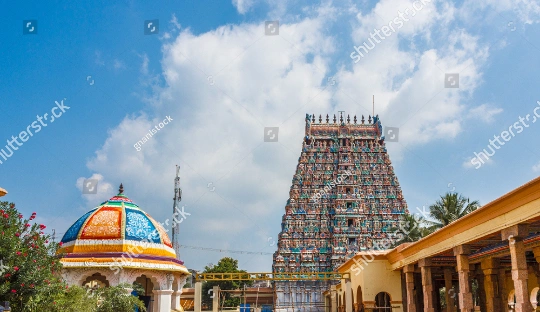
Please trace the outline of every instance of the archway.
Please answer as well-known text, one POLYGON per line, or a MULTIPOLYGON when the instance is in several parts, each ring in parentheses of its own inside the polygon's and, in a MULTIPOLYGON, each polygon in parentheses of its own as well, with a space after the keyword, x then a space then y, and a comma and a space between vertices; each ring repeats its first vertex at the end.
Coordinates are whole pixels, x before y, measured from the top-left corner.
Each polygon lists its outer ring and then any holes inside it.
POLYGON ((374 311, 377 312, 388 312, 392 311, 391 304, 391 299, 389 294, 385 292, 381 292, 376 295, 375 300, 375 307, 374 311))
POLYGON ((139 299, 143 301, 147 311, 153 311, 150 309, 152 306, 153 301, 154 303, 153 294, 153 290, 155 289, 159 289, 159 285, 158 283, 154 281, 149 277, 144 274, 136 278, 134 284, 138 284, 143 290, 143 292, 137 294, 139 298, 139 299))
POLYGON ((91 288, 95 288, 108 287, 110 286, 109 282, 105 276, 99 273, 95 273, 90 276, 89 276, 82 282, 82 286, 84 287, 91 288))
POLYGON ((354 292, 352 288, 351 287, 350 297, 351 295, 352 304, 353 312, 357 312, 355 306, 355 301, 354 292))
POLYGON ((359 312, 364 312, 364 306, 363 301, 362 290, 361 286, 358 286, 357 290, 356 299, 356 311, 359 312))

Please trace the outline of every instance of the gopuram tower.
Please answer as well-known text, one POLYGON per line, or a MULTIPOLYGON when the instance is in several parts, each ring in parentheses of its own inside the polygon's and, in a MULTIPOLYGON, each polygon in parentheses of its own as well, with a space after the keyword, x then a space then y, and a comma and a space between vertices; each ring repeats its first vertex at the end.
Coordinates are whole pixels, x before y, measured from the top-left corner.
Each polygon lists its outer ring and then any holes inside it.
MULTIPOLYGON (((406 203, 386 149, 379 118, 369 116, 367 122, 362 115, 361 120, 340 117, 338 123, 335 114, 331 123, 327 114, 325 123, 320 115, 317 121, 314 115, 306 115, 305 135, 299 160, 292 182, 281 225, 281 231, 278 237, 278 248, 273 257, 273 272, 331 272, 357 252, 378 249, 392 239, 393 232, 404 219, 404 214, 408 212, 406 203)), ((311 281, 307 282, 275 282, 276 300, 275 307, 277 311, 324 311, 324 299, 321 293, 334 282, 322 281, 311 281)))

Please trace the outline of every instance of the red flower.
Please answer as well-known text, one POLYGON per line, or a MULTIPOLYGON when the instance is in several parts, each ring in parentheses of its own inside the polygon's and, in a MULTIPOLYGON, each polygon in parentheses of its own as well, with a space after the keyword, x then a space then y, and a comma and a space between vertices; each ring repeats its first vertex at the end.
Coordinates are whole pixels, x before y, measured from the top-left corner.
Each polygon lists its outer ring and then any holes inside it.
POLYGON ((45 243, 48 243, 50 241, 46 240, 45 243))
POLYGON ((23 283, 22 282, 21 287, 24 287, 25 284, 23 283))
POLYGON ((59 244, 60 248, 63 244, 63 242, 60 242, 59 244))
POLYGON ((18 215, 19 219, 22 219, 24 217, 22 216, 24 215, 20 214, 18 215))
POLYGON ((16 290, 12 289, 11 291, 12 293, 16 293, 16 290))
POLYGON ((6 273, 5 276, 5 278, 7 278, 11 276, 11 274, 10 273, 6 273))
POLYGON ((43 230, 47 227, 45 225, 41 224, 39 226, 41 230, 43 230))
POLYGON ((33 262, 36 263, 36 260, 34 258, 33 262))
POLYGON ((7 214, 3 214, 4 219, 5 218, 9 218, 9 215, 7 214))
POLYGON ((17 255, 21 255, 21 252, 19 251, 16 252, 17 255))
POLYGON ((12 268, 16 271, 17 271, 20 269, 16 266, 12 268))
POLYGON ((34 288, 34 284, 31 284, 30 287, 33 288, 34 288))
POLYGON ((20 233, 16 233, 15 236, 18 237, 20 236, 20 233))
POLYGON ((30 227, 30 224, 26 223, 28 224, 25 224, 25 227, 30 227))

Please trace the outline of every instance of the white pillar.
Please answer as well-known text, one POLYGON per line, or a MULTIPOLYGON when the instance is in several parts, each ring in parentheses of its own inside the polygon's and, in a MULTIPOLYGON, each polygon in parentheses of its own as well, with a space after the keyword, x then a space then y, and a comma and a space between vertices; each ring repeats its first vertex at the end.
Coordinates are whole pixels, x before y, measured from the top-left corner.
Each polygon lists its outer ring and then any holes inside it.
POLYGON ((202 282, 199 281, 195 283, 194 302, 194 312, 201 312, 202 304, 201 300, 202 298, 202 282))
POLYGON ((346 298, 345 302, 346 306, 346 312, 350 312, 354 311, 351 309, 353 308, 352 301, 353 299, 351 295, 352 290, 351 287, 351 281, 350 279, 346 279, 345 283, 346 287, 345 298, 346 298))
POLYGON ((157 297, 157 302, 155 311, 158 312, 170 312, 171 310, 171 296, 173 292, 173 290, 153 290, 154 296, 156 299, 157 297))
POLYGON ((213 290, 212 294, 213 298, 213 307, 212 311, 214 312, 218 312, 219 310, 219 286, 213 286, 213 290))
POLYGON ((180 300, 182 292, 182 290, 178 290, 178 291, 173 292, 172 297, 172 309, 175 310, 181 310, 181 304, 180 300))

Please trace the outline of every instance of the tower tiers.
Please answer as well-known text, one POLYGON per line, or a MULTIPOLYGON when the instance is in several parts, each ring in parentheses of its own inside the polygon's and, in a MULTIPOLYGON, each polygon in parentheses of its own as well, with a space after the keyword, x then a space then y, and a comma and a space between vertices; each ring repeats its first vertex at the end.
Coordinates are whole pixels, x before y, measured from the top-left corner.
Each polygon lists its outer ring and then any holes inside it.
POLYGON ((379 116, 351 120, 350 116, 319 117, 318 122, 314 115, 306 115, 306 125, 300 158, 293 178, 289 196, 282 219, 282 229, 278 238, 278 249, 273 256, 273 272, 326 272, 334 270, 357 252, 374 249, 388 242, 393 228, 398 228, 398 222, 403 221, 407 206, 386 149, 379 116))

